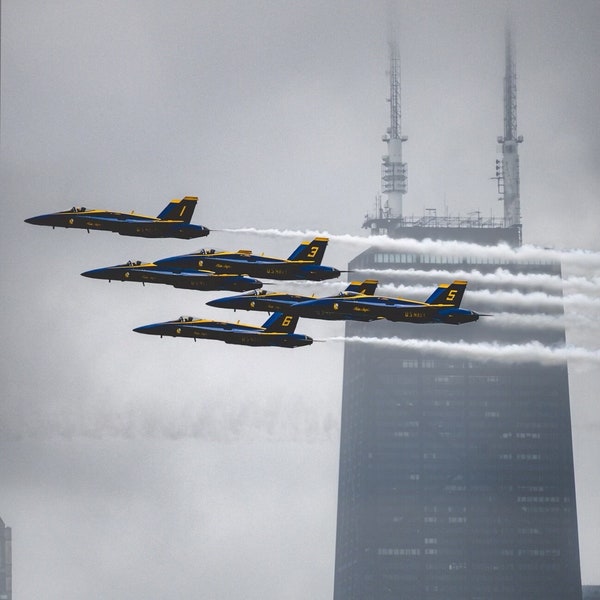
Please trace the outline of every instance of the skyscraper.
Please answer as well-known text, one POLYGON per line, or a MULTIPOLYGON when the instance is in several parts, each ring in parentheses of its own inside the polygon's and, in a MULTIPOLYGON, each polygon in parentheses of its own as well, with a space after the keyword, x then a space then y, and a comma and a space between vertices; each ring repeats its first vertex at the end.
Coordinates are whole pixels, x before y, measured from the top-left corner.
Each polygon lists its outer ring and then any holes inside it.
MULTIPOLYGON (((520 360, 504 362, 465 358, 460 352, 430 353, 390 346, 348 343, 345 348, 334 598, 338 600, 429 599, 459 600, 472 599, 581 599, 581 593, 567 367, 566 362, 552 365, 520 360)), ((537 290, 536 281, 561 283, 559 263, 499 258, 483 250, 478 254, 395 252, 373 246, 350 262, 350 270, 366 269, 383 284, 418 283, 434 289, 441 270, 469 281, 463 304, 479 312, 494 313, 493 317, 457 327, 438 324, 418 325, 385 322, 347 323, 346 337, 417 338, 449 342, 515 344, 564 345, 563 307, 559 297, 541 307, 521 300, 537 290), (535 318, 543 312, 549 325, 540 327, 535 318)), ((398 238, 457 240, 492 246, 504 241, 515 247, 521 244, 517 148, 515 67, 510 34, 507 30, 507 71, 505 81, 505 134, 501 140, 503 155, 498 175, 499 189, 509 207, 502 222, 430 217, 410 219, 380 211, 364 223, 373 231, 398 238)))
POLYGON ((12 555, 11 542, 12 544, 11 528, 6 526, 0 517, 0 600, 12 600, 12 555))

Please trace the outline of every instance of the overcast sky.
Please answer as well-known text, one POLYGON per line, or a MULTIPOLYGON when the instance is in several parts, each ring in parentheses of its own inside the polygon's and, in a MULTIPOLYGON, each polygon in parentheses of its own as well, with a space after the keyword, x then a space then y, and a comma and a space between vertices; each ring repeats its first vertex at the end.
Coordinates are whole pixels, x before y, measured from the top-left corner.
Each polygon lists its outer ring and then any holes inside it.
MULTIPOLYGON (((217 229, 247 227, 310 230, 367 235, 360 225, 380 189, 381 136, 388 125, 387 12, 385 3, 309 0, 299 2, 227 1, 4 0, 2 7, 2 219, 0 223, 2 308, 2 397, 0 407, 0 515, 13 530, 15 599, 164 598, 325 599, 332 598, 343 345, 328 342, 294 350, 248 348, 135 335, 132 328, 186 314, 262 324, 262 314, 228 312, 204 306, 205 301, 221 295, 85 279, 80 272, 133 259, 150 260, 194 250, 203 245, 286 256, 303 240, 217 232, 202 241, 149 240, 29 226, 22 219, 76 205, 157 214, 170 199, 192 194, 201 197, 193 222, 217 229)), ((502 97, 505 4, 499 1, 400 1, 398 34, 402 58, 402 121, 409 178, 404 214, 421 215, 427 207, 458 214, 502 215, 493 176, 497 136, 503 133, 502 97)), ((600 1, 520 2, 515 10, 517 60, 523 230, 526 244, 600 251, 599 165, 600 161, 600 1)), ((600 554, 600 411, 597 406, 598 370, 573 363, 570 374, 583 582, 596 584, 600 554)), ((342 324, 302 320, 297 331, 319 338, 343 334, 342 324)), ((342 269, 358 251, 350 245, 330 243, 324 262, 342 269)), ((597 330, 572 327, 567 334, 573 344, 598 350, 597 330)), ((295 284, 294 291, 323 292, 323 286, 295 284)))

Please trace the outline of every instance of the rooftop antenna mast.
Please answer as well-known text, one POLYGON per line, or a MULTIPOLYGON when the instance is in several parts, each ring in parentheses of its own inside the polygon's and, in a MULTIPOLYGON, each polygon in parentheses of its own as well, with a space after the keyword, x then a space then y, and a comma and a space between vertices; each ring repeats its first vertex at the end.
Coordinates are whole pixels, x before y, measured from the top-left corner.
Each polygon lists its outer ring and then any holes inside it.
POLYGON ((388 216, 394 218, 401 218, 403 196, 407 191, 407 164, 402 161, 402 145, 409 137, 402 135, 401 126, 401 69, 399 48, 395 33, 396 20, 392 12, 390 20, 389 51, 390 68, 389 73, 390 95, 388 99, 390 106, 390 125, 382 138, 387 144, 387 154, 382 157, 382 193, 387 196, 387 203, 389 212, 388 216))
POLYGON ((510 21, 507 17, 505 35, 505 67, 504 90, 504 135, 498 137, 497 141, 501 145, 502 159, 496 161, 496 178, 498 182, 498 190, 504 202, 504 218, 506 227, 521 226, 520 201, 520 184, 518 146, 523 140, 523 136, 517 134, 517 96, 515 51, 510 21))

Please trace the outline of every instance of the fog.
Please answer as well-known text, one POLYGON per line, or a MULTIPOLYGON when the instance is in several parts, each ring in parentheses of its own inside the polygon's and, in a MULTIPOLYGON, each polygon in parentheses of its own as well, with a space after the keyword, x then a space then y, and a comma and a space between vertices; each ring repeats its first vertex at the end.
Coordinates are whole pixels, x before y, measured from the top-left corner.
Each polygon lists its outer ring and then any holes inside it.
MULTIPOLYGON (((150 260, 196 250, 201 245, 287 257, 308 232, 329 232, 331 239, 324 263, 341 268, 371 243, 361 225, 380 188, 381 137, 388 125, 386 4, 304 0, 300 3, 83 0, 5 0, 2 4, 1 185, 4 215, 0 225, 2 299, 2 399, 0 403, 0 517, 12 528, 14 597, 22 599, 164 598, 324 599, 332 598, 343 344, 332 341, 294 350, 250 348, 134 335, 132 328, 185 314, 235 320, 241 316, 204 305, 221 294, 88 280, 80 272, 137 258, 150 260), (192 221, 213 230, 204 241, 153 240, 30 226, 23 219, 77 205, 157 215, 170 199, 194 194, 201 198, 192 221)), ((516 26, 521 178, 524 243, 536 253, 549 248, 564 265, 564 276, 595 281, 600 250, 598 189, 600 4, 592 0, 558 3, 530 0, 513 6, 516 26)), ((504 72, 504 2, 398 2, 398 35, 402 59, 402 119, 410 189, 404 201, 406 214, 422 215, 427 207, 458 214, 501 215, 493 174, 497 136, 502 133, 502 79, 504 72)), ((598 367, 570 370, 570 380, 583 582, 598 583, 600 413, 597 406, 598 367)), ((578 320, 567 329, 567 344, 597 356, 597 336, 578 320)), ((302 319, 297 330, 320 340, 343 336, 343 324, 302 319)), ((326 295, 332 287, 295 284, 293 290, 326 295)), ((598 287, 583 292, 597 321, 598 287)), ((265 315, 244 313, 243 321, 260 325, 265 315)), ((467 289, 464 306, 476 304, 467 289)))

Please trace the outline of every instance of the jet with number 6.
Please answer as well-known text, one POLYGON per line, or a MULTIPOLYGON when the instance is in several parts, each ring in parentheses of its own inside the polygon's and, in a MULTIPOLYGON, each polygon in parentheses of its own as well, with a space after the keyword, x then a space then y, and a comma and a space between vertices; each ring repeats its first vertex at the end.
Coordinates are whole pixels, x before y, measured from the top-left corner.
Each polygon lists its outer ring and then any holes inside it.
POLYGON ((321 264, 329 239, 318 237, 309 242, 302 242, 294 252, 286 259, 269 257, 262 254, 254 254, 249 250, 239 250, 235 252, 204 249, 193 253, 161 259, 160 263, 166 268, 189 270, 193 269, 208 270, 218 274, 237 274, 262 279, 320 281, 339 277, 341 272, 337 269, 321 264))
POLYGON ((210 339, 222 341, 226 343, 251 346, 275 346, 291 348, 313 344, 313 339, 306 335, 294 333, 299 317, 276 312, 261 326, 247 325, 238 323, 216 321, 183 316, 176 320, 142 326, 134 329, 134 332, 154 335, 192 338, 195 341, 199 339, 210 339))
POLYGON ((481 315, 471 310, 459 308, 467 285, 467 281, 455 281, 450 284, 441 284, 425 302, 421 301, 362 294, 357 294, 346 297, 331 297, 300 302, 290 307, 289 312, 303 317, 332 320, 349 319, 367 321, 378 319, 385 319, 396 322, 461 324, 478 320, 481 315))

